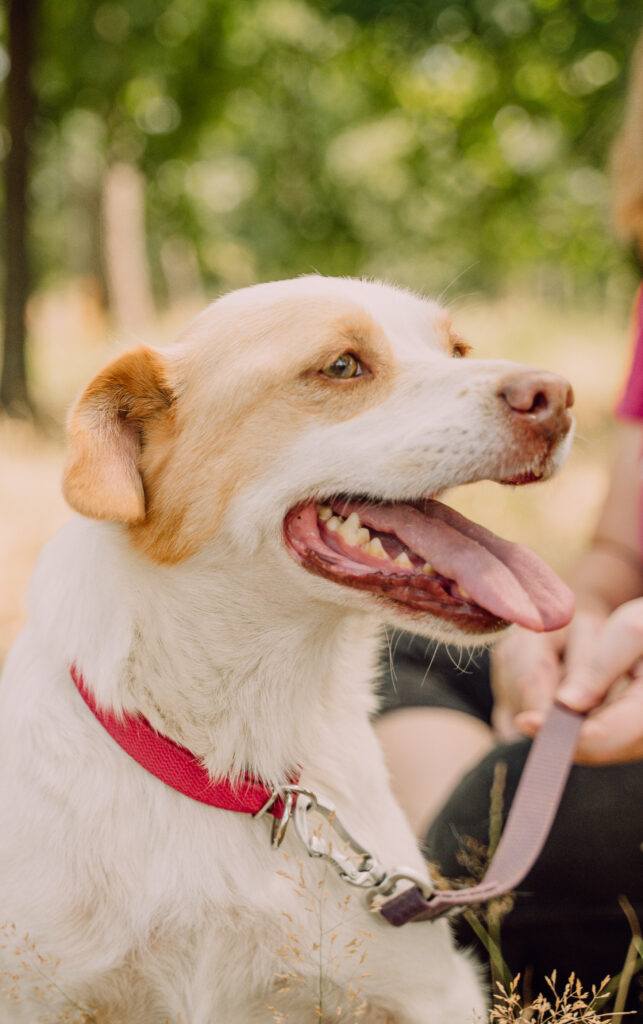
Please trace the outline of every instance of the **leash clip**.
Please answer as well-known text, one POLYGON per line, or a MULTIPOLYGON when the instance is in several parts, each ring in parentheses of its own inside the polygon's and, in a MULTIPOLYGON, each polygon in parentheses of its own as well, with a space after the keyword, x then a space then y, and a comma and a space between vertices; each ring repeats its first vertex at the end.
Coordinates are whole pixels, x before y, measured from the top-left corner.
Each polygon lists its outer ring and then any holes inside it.
POLYGON ((337 816, 335 806, 328 800, 309 791, 301 790, 296 803, 293 817, 295 828, 309 856, 321 858, 330 863, 344 882, 360 888, 369 888, 379 885, 385 877, 385 871, 375 855, 364 847, 346 828, 337 816), (309 815, 317 813, 340 840, 335 844, 324 832, 323 824, 315 829, 310 828, 309 815))
POLYGON ((426 877, 403 865, 386 871, 374 854, 352 835, 337 816, 336 809, 331 801, 302 787, 294 785, 285 785, 274 790, 266 803, 253 817, 258 818, 266 814, 278 799, 283 799, 283 814, 274 817, 272 825, 271 844, 274 849, 280 847, 291 819, 308 856, 325 860, 334 868, 341 880, 350 885, 367 890, 365 895, 369 908, 379 911, 382 905, 398 894, 400 888, 416 887, 427 901, 434 895, 434 888, 426 877), (316 814, 321 821, 313 828, 310 818, 316 814), (327 834, 330 830, 337 838, 336 842, 327 834))
MULTIPOLYGON (((401 883, 411 883, 407 888, 417 887, 424 899, 429 900, 434 896, 436 891, 431 881, 413 870, 404 866, 400 866, 386 873, 380 883, 372 888, 367 894, 367 902, 371 907, 376 900, 381 900, 383 904, 389 899, 397 895, 401 883)), ((381 903, 374 909, 380 909, 381 903)))
POLYGON ((295 800, 295 793, 299 793, 299 787, 293 786, 282 786, 274 789, 265 804, 252 817, 257 820, 267 814, 278 799, 283 799, 283 810, 280 816, 274 814, 271 829, 271 848, 278 849, 281 845, 286 833, 287 827, 290 821, 295 800))

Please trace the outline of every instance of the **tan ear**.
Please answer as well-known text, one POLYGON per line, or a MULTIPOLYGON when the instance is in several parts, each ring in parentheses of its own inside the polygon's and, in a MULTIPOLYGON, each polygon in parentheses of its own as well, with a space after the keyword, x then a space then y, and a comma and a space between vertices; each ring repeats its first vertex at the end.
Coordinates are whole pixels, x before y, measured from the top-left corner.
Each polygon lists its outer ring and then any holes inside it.
POLYGON ((169 414, 174 397, 168 381, 166 366, 161 356, 153 350, 141 347, 120 356, 99 373, 83 392, 71 411, 68 422, 69 453, 63 479, 63 490, 68 503, 80 513, 91 518, 131 523, 143 521, 145 515, 145 493, 139 466, 141 441, 146 426, 152 419, 169 414))

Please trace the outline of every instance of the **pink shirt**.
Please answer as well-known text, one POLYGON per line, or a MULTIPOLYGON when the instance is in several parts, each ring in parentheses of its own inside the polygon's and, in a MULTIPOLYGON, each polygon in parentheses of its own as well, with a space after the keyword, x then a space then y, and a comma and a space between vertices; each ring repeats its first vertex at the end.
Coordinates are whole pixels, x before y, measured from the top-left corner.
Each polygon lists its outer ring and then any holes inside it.
POLYGON ((619 418, 643 420, 643 284, 639 289, 635 302, 632 329, 634 350, 632 365, 623 395, 616 409, 616 413, 619 418))
MULTIPOLYGON (((632 328, 634 349, 632 362, 630 371, 623 394, 615 410, 618 417, 623 419, 643 421, 643 284, 639 289, 635 302, 632 328)), ((640 480, 641 484, 639 506, 639 546, 643 557, 643 450, 639 466, 640 480)))

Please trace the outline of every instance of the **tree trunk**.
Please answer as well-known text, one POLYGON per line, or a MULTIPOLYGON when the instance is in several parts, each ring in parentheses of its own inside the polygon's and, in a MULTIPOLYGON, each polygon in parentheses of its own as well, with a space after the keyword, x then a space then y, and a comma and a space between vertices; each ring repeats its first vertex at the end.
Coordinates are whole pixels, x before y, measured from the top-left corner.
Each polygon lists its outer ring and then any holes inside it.
POLYGON ((109 167, 105 177, 103 193, 103 228, 109 300, 119 329, 129 343, 149 341, 154 338, 156 319, 146 248, 145 213, 145 181, 140 171, 131 164, 117 163, 109 167))
POLYGON ((29 261, 27 249, 27 192, 29 163, 28 132, 34 106, 30 77, 35 0, 8 0, 9 25, 8 38, 10 69, 7 80, 7 123, 10 136, 10 148, 6 161, 5 190, 5 318, 2 374, 0 380, 0 408, 14 416, 28 416, 32 410, 27 381, 25 354, 26 336, 25 312, 29 289, 29 261))

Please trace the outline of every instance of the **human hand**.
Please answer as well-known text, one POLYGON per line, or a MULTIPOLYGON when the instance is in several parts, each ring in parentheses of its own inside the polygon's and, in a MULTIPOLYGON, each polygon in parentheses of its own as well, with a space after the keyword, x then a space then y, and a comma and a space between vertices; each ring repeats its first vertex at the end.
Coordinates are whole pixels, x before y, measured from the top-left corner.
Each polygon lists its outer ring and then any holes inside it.
MULTIPOLYGON (((643 759, 643 598, 638 598, 620 606, 602 623, 595 622, 593 636, 588 630, 570 646, 574 634, 571 626, 565 657, 565 670, 561 685, 556 692, 556 699, 573 710, 589 712, 581 730, 576 760, 582 763, 594 764, 643 759)), ((545 717, 542 709, 529 709, 517 714, 516 723, 521 732, 532 736, 537 733, 545 717)))
POLYGON ((505 741, 517 738, 521 734, 515 723, 516 715, 522 711, 543 712, 549 707, 562 675, 561 657, 569 627, 553 633, 539 634, 515 626, 491 650, 491 683, 494 700, 492 715, 492 725, 498 738, 505 741))

